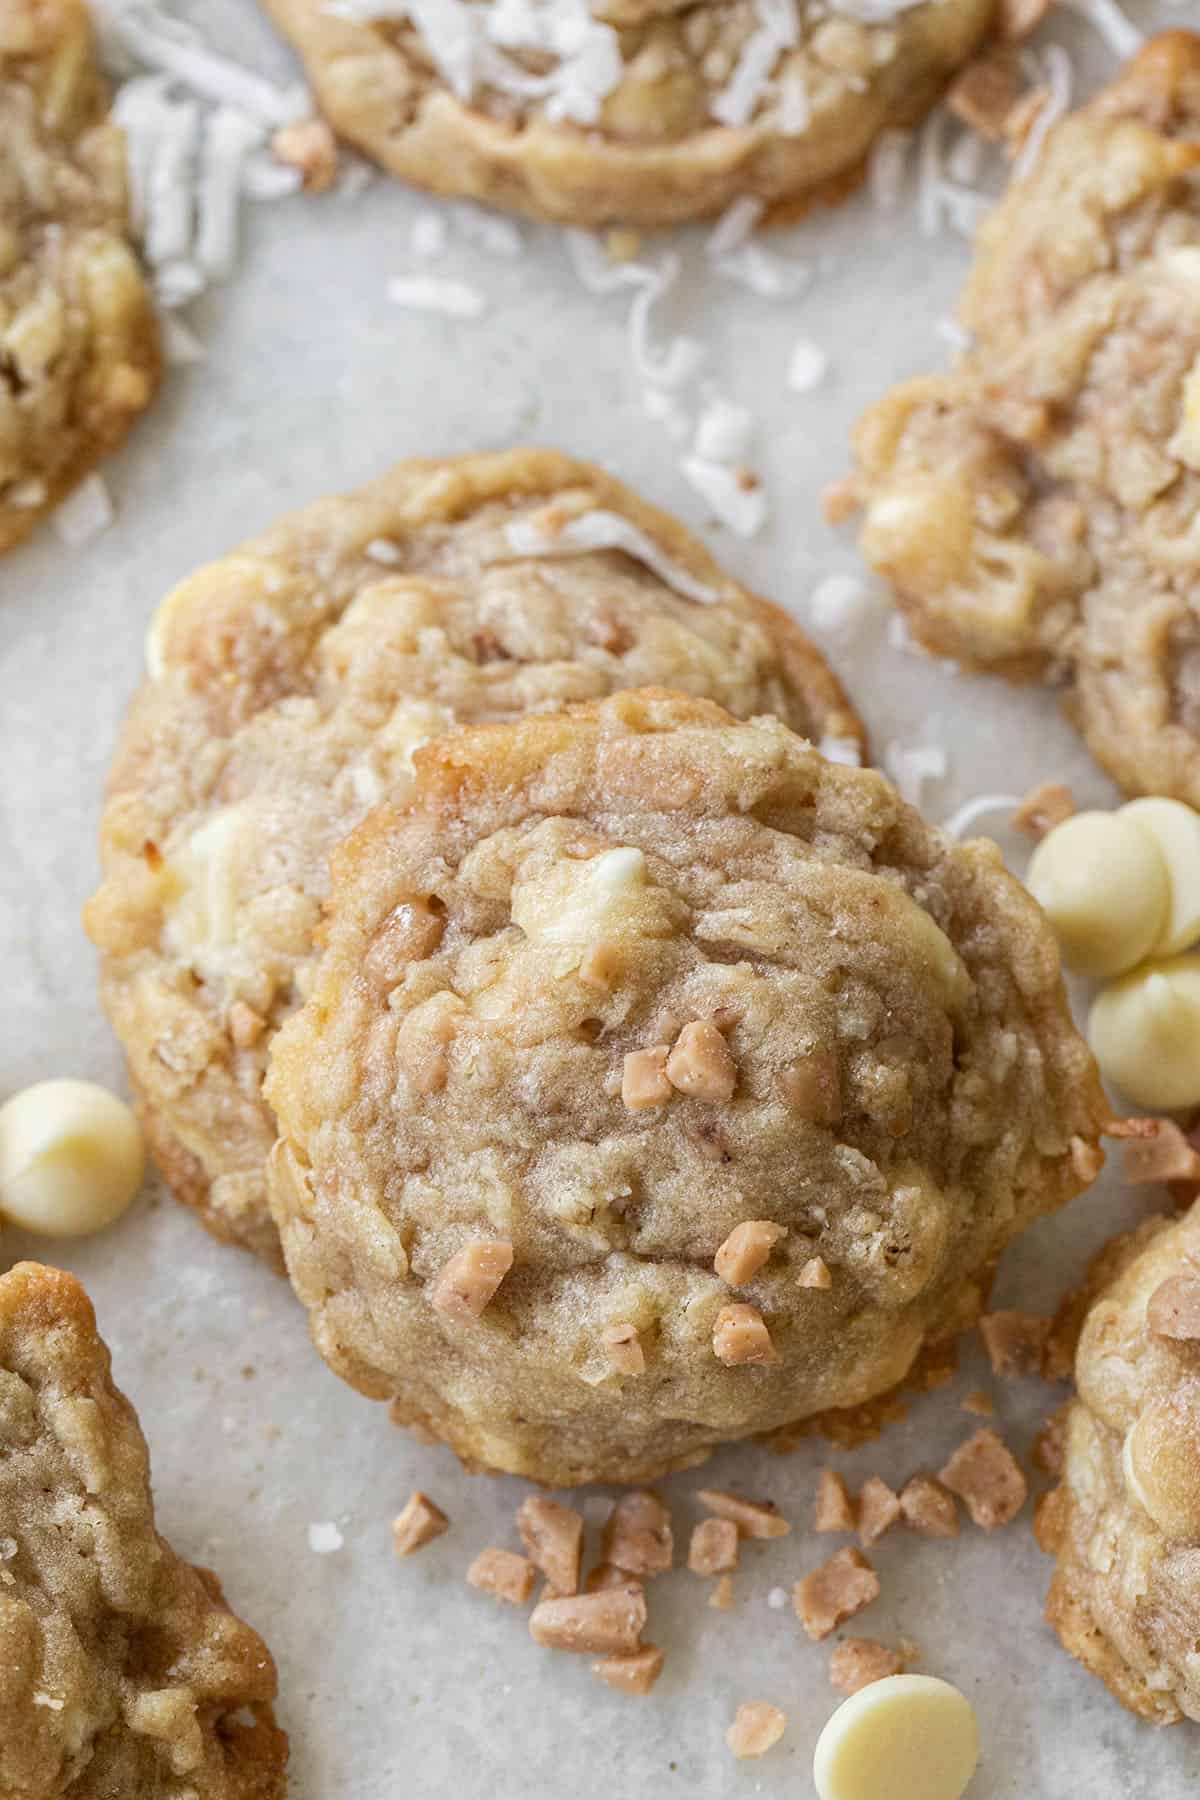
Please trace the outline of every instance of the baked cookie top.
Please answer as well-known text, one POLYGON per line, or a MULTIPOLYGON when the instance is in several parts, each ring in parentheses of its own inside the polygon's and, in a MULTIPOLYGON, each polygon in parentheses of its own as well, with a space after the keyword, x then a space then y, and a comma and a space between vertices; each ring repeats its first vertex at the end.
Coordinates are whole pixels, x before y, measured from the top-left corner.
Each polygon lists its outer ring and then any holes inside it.
POLYGON ((1110 89, 1052 130, 1034 167, 983 227, 962 314, 976 341, 950 374, 902 383, 858 427, 856 496, 866 508, 861 542, 866 556, 889 581, 917 636, 933 651, 1018 678, 1038 676, 1068 684, 1070 707, 1095 755, 1127 791, 1169 794, 1200 805, 1200 555, 1193 525, 1200 502, 1200 37, 1179 31, 1151 42, 1110 89))
POLYGON ((285 1790, 286 1738, 273 1721, 276 1669, 262 1640, 227 1608, 215 1577, 182 1561, 155 1531, 146 1446, 131 1405, 110 1381, 110 1361, 86 1294, 70 1274, 24 1262, 0 1278, 0 1792, 24 1800, 110 1800, 117 1795, 179 1800, 280 1800, 285 1790))
POLYGON ((363 0, 334 9, 317 0, 263 0, 267 10, 300 53, 321 106, 342 135, 406 181, 579 226, 671 224, 717 212, 744 194, 769 202, 795 197, 857 167, 881 129, 918 118, 998 16, 997 0, 885 0, 867 7, 845 0, 691 0, 550 0, 530 6, 503 0, 363 0))
POLYGON ((683 528, 598 470, 546 451, 403 464, 364 490, 310 506, 184 583, 162 605, 148 640, 149 676, 134 702, 117 752, 102 832, 104 883, 86 911, 87 928, 102 951, 104 1001, 124 1046, 153 1147, 172 1185, 221 1234, 278 1259, 262 1170, 276 1130, 260 1088, 272 1034, 307 987, 332 847, 373 805, 406 785, 414 746, 457 723, 510 718, 653 681, 718 700, 740 715, 774 711, 803 734, 840 741, 843 755, 863 752, 862 729, 821 654, 786 616, 733 582, 683 528))
POLYGON ((158 333, 152 305, 128 237, 123 133, 108 120, 108 93, 93 58, 88 17, 81 0, 6 0, 0 11, 0 336, 0 553, 19 541, 101 457, 118 446, 154 391, 159 373, 158 333))
POLYGON ((1047 1604, 1047 1616, 1066 1648, 1100 1677, 1126 1706, 1157 1723, 1200 1718, 1200 1676, 1196 1648, 1200 1633, 1200 1207, 1199 1203, 1179 1220, 1154 1219, 1106 1251, 1076 1357, 1077 1400, 1069 1408, 1063 1481, 1038 1512, 1038 1539, 1059 1558, 1047 1604))
POLYGON ((1103 1161, 1095 1143, 1106 1110, 1090 1055, 1070 1022, 1049 927, 989 843, 953 844, 923 822, 881 775, 831 764, 774 718, 740 723, 711 703, 648 689, 547 718, 444 737, 418 751, 408 804, 379 810, 336 852, 327 949, 307 1004, 277 1035, 267 1090, 281 1127, 270 1177, 289 1270, 321 1352, 339 1373, 476 1462, 554 1483, 642 1479, 700 1459, 713 1444, 865 1402, 902 1380, 925 1345, 946 1341, 975 1318, 1000 1249, 1025 1225, 1083 1187, 1103 1161), (512 1266, 479 1316, 471 1308, 507 1256, 512 1266))

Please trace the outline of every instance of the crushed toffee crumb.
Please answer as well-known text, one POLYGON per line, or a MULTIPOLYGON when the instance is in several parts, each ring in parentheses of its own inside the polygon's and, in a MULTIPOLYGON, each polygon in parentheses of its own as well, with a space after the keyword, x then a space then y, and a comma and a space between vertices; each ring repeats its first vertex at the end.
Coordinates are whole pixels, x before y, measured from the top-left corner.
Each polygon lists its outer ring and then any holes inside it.
POLYGON ((943 1484, 931 1476, 919 1474, 914 1476, 906 1483, 899 1496, 900 1511, 905 1523, 920 1534, 932 1538, 945 1538, 957 1536, 960 1531, 956 1504, 953 1496, 943 1484))
POLYGON ((940 1472, 939 1478, 945 1487, 962 1499, 973 1522, 988 1531, 1009 1523, 1022 1508, 1028 1493, 1027 1480, 1017 1461, 999 1436, 989 1428, 981 1428, 958 1448, 940 1472))
POLYGON ((696 1498, 705 1509, 719 1518, 731 1520, 736 1526, 741 1537, 753 1539, 773 1539, 788 1535, 792 1529, 790 1523, 784 1519, 773 1502, 750 1500, 725 1491, 705 1489, 697 1491, 696 1498))
POLYGON ((647 1490, 636 1490, 622 1496, 617 1502, 603 1532, 602 1553, 604 1560, 631 1574, 641 1577, 654 1577, 672 1568, 674 1543, 669 1510, 657 1495, 647 1490))
POLYGON ((621 1588, 606 1589, 599 1592, 540 1601, 530 1616, 529 1629, 534 1641, 544 1647, 571 1652, 604 1655, 631 1654, 641 1648, 640 1635, 646 1622, 647 1610, 644 1589, 634 1581, 621 1588))
POLYGON ((830 1681, 834 1688, 848 1697, 876 1681, 904 1672, 905 1662, 902 1654, 873 1639, 851 1637, 837 1644, 831 1655, 829 1669, 830 1681))
POLYGON ((978 1329, 994 1374, 1004 1378, 1039 1374, 1052 1321, 1047 1317, 1014 1310, 1000 1310, 980 1316, 978 1329))
POLYGON ((510 1604, 523 1606, 531 1596, 536 1579, 536 1571, 532 1562, 517 1554, 503 1549, 489 1547, 480 1552, 468 1570, 466 1579, 470 1585, 510 1604))
POLYGON ((581 1514, 544 1497, 532 1494, 523 1501, 517 1516, 518 1530, 529 1557, 560 1596, 572 1595, 578 1591, 583 1544, 584 1522, 581 1514))
POLYGON ((815 1641, 825 1638, 839 1625, 857 1614, 878 1597, 880 1584, 873 1566, 857 1548, 849 1547, 840 1550, 794 1585, 792 1605, 808 1636, 815 1641))
POLYGON ((403 1508, 393 1521, 392 1530, 394 1551, 397 1556, 408 1556, 447 1531, 449 1524, 447 1516, 419 1489, 411 1494, 403 1508))
POLYGON ((868 1547, 878 1540, 901 1516, 900 1500, 895 1491, 880 1477, 872 1476, 864 1483, 858 1498, 858 1528, 860 1540, 864 1547, 868 1547))
POLYGON ((757 1758, 765 1754, 782 1737, 787 1723, 786 1714, 771 1704, 763 1701, 751 1701, 740 1704, 735 1717, 726 1734, 726 1741, 733 1755, 739 1759, 757 1758))
POLYGON ((615 1690, 638 1696, 644 1696, 650 1692, 661 1674, 665 1659, 664 1650, 646 1643, 638 1650, 628 1654, 607 1656, 592 1664, 592 1673, 615 1690))
POLYGON ((739 1566, 739 1536, 736 1525, 732 1521, 718 1518, 709 1518, 697 1524, 692 1531, 688 1555, 688 1567, 695 1575, 708 1576, 727 1572, 739 1566))
POLYGON ((814 1509, 813 1529, 819 1533, 836 1533, 853 1531, 858 1528, 855 1507, 843 1477, 829 1467, 820 1471, 814 1509))

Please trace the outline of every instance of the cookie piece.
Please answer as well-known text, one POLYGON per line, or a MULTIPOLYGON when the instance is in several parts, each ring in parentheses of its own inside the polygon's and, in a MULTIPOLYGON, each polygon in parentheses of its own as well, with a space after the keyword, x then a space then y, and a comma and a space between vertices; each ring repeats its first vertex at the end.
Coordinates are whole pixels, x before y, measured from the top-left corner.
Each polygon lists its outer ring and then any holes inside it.
POLYGON ((405 464, 359 492, 310 506, 186 582, 163 603, 149 637, 150 676, 132 706, 115 763, 101 837, 105 881, 86 911, 87 928, 103 952, 103 999, 126 1052, 150 1143, 172 1187, 220 1235, 279 1259, 262 1172, 276 1129, 259 1091, 272 1034, 306 989, 332 847, 374 804, 407 782, 413 747, 457 722, 511 718, 653 681, 719 700, 740 716, 773 711, 804 734, 846 740, 849 755, 862 751, 862 729, 824 660, 788 617, 731 581, 684 529, 598 470, 550 452, 522 452, 405 464))
POLYGON ((833 765, 773 718, 740 724, 713 704, 648 689, 549 717, 448 736, 419 750, 409 805, 378 810, 336 853, 327 949, 307 1004, 277 1035, 267 1089, 282 1132, 271 1162, 272 1196, 291 1276, 322 1354, 349 1382, 450 1443, 465 1460, 563 1485, 595 1479, 639 1481, 700 1460, 713 1445, 861 1403, 902 1381, 924 1346, 946 1340, 977 1317, 998 1252, 1027 1222, 1075 1194, 1102 1160, 1094 1145, 1106 1110, 1090 1055, 1069 1021, 1051 932, 989 844, 954 845, 923 822, 881 775, 833 765), (761 1265, 733 1289, 713 1267, 719 1248, 746 1219, 786 1227, 761 1265), (635 1328, 643 1367, 617 1364, 606 1342, 615 1326, 635 1328), (824 1289, 799 1280, 818 1253, 831 1274, 824 1289))
POLYGON ((1157 1724, 1200 1719, 1200 1673, 1195 1652, 1200 1633, 1200 1223, 1200 1204, 1176 1222, 1155 1218, 1108 1250, 1097 1270, 1098 1282, 1076 1355, 1077 1397, 1068 1408, 1063 1483, 1042 1503, 1037 1520, 1039 1542, 1058 1558, 1045 1613, 1066 1648, 1102 1680, 1125 1706, 1157 1724))
POLYGON ((107 89, 94 61, 88 17, 81 0, 6 0, 0 11, 0 343, 0 553, 12 547, 103 457, 118 447, 156 389, 160 370, 158 331, 151 301, 128 237, 124 136, 109 120, 107 89))
POLYGON ((949 374, 902 383, 863 419, 856 434, 863 553, 890 582, 916 636, 934 652, 1017 679, 1038 678, 1068 685, 1068 706, 1096 757, 1128 792, 1168 794, 1200 806, 1200 554, 1193 527, 1200 500, 1200 36, 1179 31, 1150 42, 1110 89, 1052 130, 1029 177, 1015 185, 982 230, 961 316, 976 342, 949 374))
POLYGON ((226 1607, 215 1575, 184 1563, 155 1531, 147 1451, 134 1411, 110 1379, 110 1360, 86 1295, 72 1275, 24 1262, 0 1278, 0 1792, 26 1800, 110 1800, 111 1796, 192 1795, 197 1800, 282 1800, 288 1743, 272 1717, 277 1685, 274 1663, 262 1640, 226 1607))
POLYGON ((997 16, 997 0, 933 0, 861 8, 776 5, 750 0, 560 0, 555 6, 521 11, 489 0, 454 0, 332 9, 318 0, 263 0, 266 9, 301 55, 319 102, 333 127, 392 173, 417 185, 577 226, 664 226, 717 213, 742 195, 770 202, 793 200, 856 170, 882 128, 916 121, 971 54, 997 16))

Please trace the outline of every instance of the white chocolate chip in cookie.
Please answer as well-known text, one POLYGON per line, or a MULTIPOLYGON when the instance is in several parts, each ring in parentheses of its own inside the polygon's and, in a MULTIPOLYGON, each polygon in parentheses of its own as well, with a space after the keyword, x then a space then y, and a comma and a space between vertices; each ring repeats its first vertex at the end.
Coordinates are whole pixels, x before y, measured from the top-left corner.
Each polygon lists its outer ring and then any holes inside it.
POLYGON ((1122 813, 1087 812, 1076 814, 1048 833, 1032 854, 1025 885, 1043 907, 1058 937, 1065 963, 1077 972, 1099 978, 1122 974, 1153 951, 1170 909, 1170 882, 1156 838, 1122 813))
POLYGON ((1157 956, 1174 955, 1190 948, 1200 939, 1200 814, 1181 801, 1152 796, 1131 802, 1121 808, 1119 816, 1131 820, 1154 839, 1167 872, 1169 895, 1167 916, 1151 951, 1157 956))
POLYGON ((1200 1104, 1200 956, 1192 955, 1148 963, 1105 989, 1094 1002, 1089 1020, 1089 1040, 1103 1074, 1137 1105, 1153 1110, 1170 1110, 1200 1104))
POLYGON ((87 1235, 105 1228, 125 1211, 140 1187, 144 1171, 144 1150, 140 1131, 131 1109, 105 1088, 72 1078, 40 1082, 16 1094, 0 1110, 0 1215, 18 1227, 53 1238, 87 1235))
POLYGON ((630 934, 661 935, 669 926, 663 914, 662 895, 648 883, 645 858, 641 850, 622 846, 583 861, 563 857, 539 875, 513 884, 511 918, 533 943, 586 945, 599 938, 630 934))
POLYGON ((1200 359, 1190 369, 1182 384, 1181 411, 1176 431, 1167 444, 1168 453, 1192 469, 1200 469, 1200 359))
POLYGON ((929 1676, 900 1674, 873 1682, 845 1701, 829 1719, 818 1740, 814 1760, 814 1781, 821 1800, 900 1800, 903 1795, 923 1800, 960 1800, 980 1759, 976 1714, 965 1696, 949 1683, 929 1676))
POLYGON ((238 865, 245 815, 240 807, 230 806, 216 813, 187 840, 186 844, 168 857, 166 873, 176 892, 167 916, 167 934, 174 949, 221 966, 236 944, 239 915, 238 865))

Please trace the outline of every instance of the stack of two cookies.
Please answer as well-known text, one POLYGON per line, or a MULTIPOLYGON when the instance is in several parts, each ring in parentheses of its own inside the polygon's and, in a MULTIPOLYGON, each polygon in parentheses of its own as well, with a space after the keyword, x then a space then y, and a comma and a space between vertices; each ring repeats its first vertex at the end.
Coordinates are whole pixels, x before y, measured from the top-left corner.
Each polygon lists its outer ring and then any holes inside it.
POLYGON ((311 507, 177 589, 160 611, 115 769, 104 825, 105 880, 87 915, 148 1134, 169 1182, 219 1236, 286 1263, 320 1351, 338 1372, 474 1462, 558 1483, 647 1477, 700 1459, 714 1443, 864 1406, 975 1318, 1003 1244, 1092 1178, 1106 1109, 1089 1055, 1070 1023, 1049 928, 989 845, 952 846, 876 775, 821 755, 818 744, 862 747, 862 729, 823 659, 786 617, 733 583, 682 529, 597 471, 544 452, 403 465, 362 492, 311 507))

